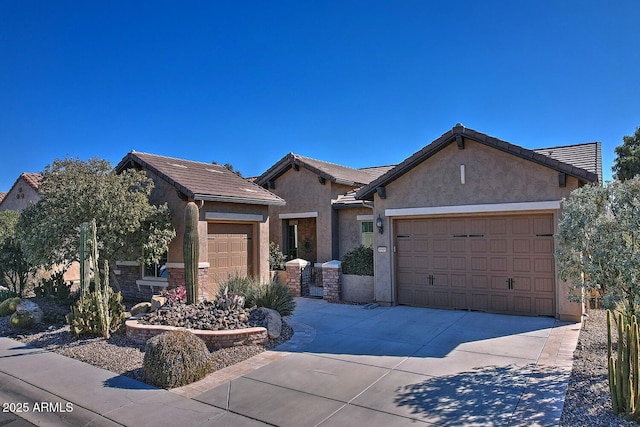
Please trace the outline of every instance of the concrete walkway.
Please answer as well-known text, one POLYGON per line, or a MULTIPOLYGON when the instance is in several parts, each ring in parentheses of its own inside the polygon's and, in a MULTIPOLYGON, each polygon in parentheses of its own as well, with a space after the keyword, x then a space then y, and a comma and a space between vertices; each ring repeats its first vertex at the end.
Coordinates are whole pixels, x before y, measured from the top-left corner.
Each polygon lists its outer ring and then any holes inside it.
POLYGON ((293 339, 278 348, 217 372, 196 383, 169 391, 156 389, 136 381, 50 352, 28 347, 7 338, 0 338, 0 402, 29 404, 31 412, 18 414, 0 413, 0 425, 70 425, 183 426, 206 425, 349 426, 456 425, 552 426, 558 424, 581 324, 558 322, 552 319, 401 307, 379 307, 369 310, 357 306, 327 303, 321 300, 297 299, 298 306, 290 321, 296 332, 293 339), (58 403, 57 410, 70 403, 74 411, 34 412, 34 405, 39 402, 58 403))

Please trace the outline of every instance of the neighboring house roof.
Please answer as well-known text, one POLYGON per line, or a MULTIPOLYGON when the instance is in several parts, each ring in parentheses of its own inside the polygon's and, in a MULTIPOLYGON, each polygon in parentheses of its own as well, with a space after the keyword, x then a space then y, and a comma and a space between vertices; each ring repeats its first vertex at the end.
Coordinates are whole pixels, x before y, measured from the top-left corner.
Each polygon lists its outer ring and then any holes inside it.
POLYGON ((547 148, 533 149, 534 152, 545 155, 552 158, 581 168, 598 175, 598 182, 602 182, 602 169, 601 146, 601 142, 592 142, 590 143, 579 144, 564 146, 560 146, 547 148))
POLYGON ((8 192, 0 192, 0 203, 2 203, 2 202, 6 196, 7 196, 8 192))
MULTIPOLYGON (((560 160, 548 155, 524 148, 465 127, 458 123, 456 126, 384 174, 377 179, 357 190, 355 197, 361 199, 372 200, 377 188, 387 185, 414 168, 450 144, 454 143, 463 144, 465 139, 471 140, 558 171, 574 177, 583 182, 599 182, 600 177, 597 172, 589 170, 566 161, 571 160, 577 161, 581 165, 585 165, 581 158, 574 159, 567 153, 563 151, 567 155, 560 160)), ((598 157, 593 161, 601 163, 601 157, 598 150, 598 157)))
POLYGON ((285 201, 276 195, 228 170, 224 166, 169 157, 146 153, 130 151, 115 168, 119 172, 133 165, 144 168, 158 175, 172 185, 189 200, 198 200, 268 205, 284 205, 285 201))
POLYGON ((38 188, 40 183, 42 179, 42 175, 38 173, 35 173, 25 172, 20 175, 20 178, 23 178, 25 182, 35 190, 38 191, 38 188))
POLYGON ((321 177, 331 182, 358 187, 368 183, 378 176, 377 168, 372 168, 356 169, 299 155, 293 153, 289 153, 277 162, 254 181, 259 185, 264 186, 273 181, 293 167, 303 167, 311 171, 321 177))

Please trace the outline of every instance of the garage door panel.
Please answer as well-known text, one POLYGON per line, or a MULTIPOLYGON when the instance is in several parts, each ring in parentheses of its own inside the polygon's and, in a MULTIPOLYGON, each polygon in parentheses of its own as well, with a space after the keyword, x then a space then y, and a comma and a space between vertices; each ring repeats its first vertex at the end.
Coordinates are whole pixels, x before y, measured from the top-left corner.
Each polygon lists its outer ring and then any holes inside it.
POLYGON ((513 261, 512 271, 516 273, 528 273, 532 272, 531 258, 514 258, 513 261))
POLYGON ((536 306, 535 310, 539 315, 548 316, 554 316, 554 298, 536 298, 535 301, 536 306))
POLYGON ((466 288, 468 287, 467 280, 468 282, 467 275, 465 274, 451 274, 450 277, 450 283, 452 288, 466 288))
POLYGON ((488 276, 484 275, 471 275, 471 288, 475 290, 480 289, 489 289, 489 280, 488 276))
POLYGON ((527 254, 531 252, 531 240, 529 239, 514 239, 513 242, 513 252, 517 254, 527 254))
POLYGON ((527 215, 396 220, 396 281, 399 303, 442 308, 457 308, 504 313, 554 315, 555 305, 555 276, 554 243, 552 235, 553 227, 553 214, 527 215), (410 231, 414 234, 401 235, 399 230, 410 231))
POLYGON ((487 272, 488 270, 488 265, 487 258, 485 257, 472 257, 471 260, 471 271, 476 272, 487 272))
POLYGON ((537 254, 546 254, 554 252, 554 243, 552 238, 539 238, 533 241, 533 252, 537 254))
POLYGON ((489 295, 485 293, 473 293, 473 291, 470 295, 470 304, 469 309, 479 311, 490 311, 489 299, 489 295))
POLYGON ((489 239, 489 252, 492 254, 506 254, 508 250, 508 246, 507 241, 506 239, 489 239))
POLYGON ((209 268, 209 284, 216 285, 235 275, 248 276, 252 274, 252 240, 253 226, 249 224, 217 223, 208 223, 208 230, 207 241, 209 268))

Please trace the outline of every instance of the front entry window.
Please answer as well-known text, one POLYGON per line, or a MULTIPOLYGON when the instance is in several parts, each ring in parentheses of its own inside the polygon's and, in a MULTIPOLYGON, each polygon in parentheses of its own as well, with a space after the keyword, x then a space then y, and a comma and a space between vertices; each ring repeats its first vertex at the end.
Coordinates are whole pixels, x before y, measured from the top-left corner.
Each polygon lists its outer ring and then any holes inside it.
POLYGON ((165 253, 157 263, 144 264, 143 274, 143 278, 167 278, 167 273, 168 273, 166 265, 167 263, 167 253, 165 253))

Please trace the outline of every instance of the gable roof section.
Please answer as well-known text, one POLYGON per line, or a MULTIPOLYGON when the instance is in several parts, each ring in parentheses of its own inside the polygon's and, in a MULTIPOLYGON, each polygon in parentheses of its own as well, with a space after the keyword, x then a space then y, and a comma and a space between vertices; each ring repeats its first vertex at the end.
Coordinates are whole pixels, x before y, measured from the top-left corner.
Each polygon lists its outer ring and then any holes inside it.
MULTIPOLYGON (((527 149, 465 127, 461 123, 457 125, 417 152, 377 179, 357 190, 356 195, 358 199, 372 200, 377 188, 387 185, 414 168, 447 146, 452 143, 464 143, 465 139, 477 142, 485 145, 558 171, 574 177, 583 182, 599 182, 599 177, 597 173, 566 162, 570 156, 566 156, 561 160, 549 156, 535 151, 527 149)), ((594 160, 601 165, 601 156, 594 160)))
POLYGON ((601 142, 593 142, 589 143, 579 144, 547 148, 533 149, 534 152, 545 155, 559 161, 567 163, 597 174, 598 178, 598 182, 602 182, 602 167, 601 142))
POLYGON ((275 180, 296 165, 304 168, 331 182, 358 187, 370 182, 378 176, 377 168, 372 168, 356 169, 299 155, 293 153, 289 153, 277 162, 255 180, 258 185, 265 186, 271 181, 275 180))
POLYGON ((223 166, 132 151, 123 158, 116 167, 116 171, 120 172, 128 167, 135 166, 146 169, 158 175, 173 186, 186 198, 190 200, 198 200, 267 205, 284 205, 285 201, 276 195, 228 170, 223 166))

